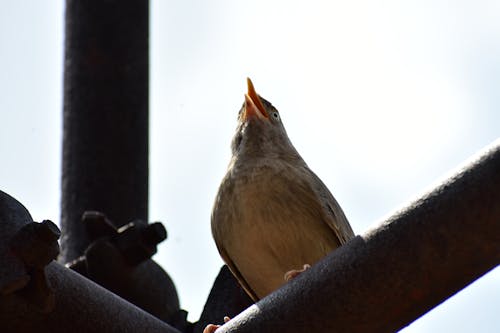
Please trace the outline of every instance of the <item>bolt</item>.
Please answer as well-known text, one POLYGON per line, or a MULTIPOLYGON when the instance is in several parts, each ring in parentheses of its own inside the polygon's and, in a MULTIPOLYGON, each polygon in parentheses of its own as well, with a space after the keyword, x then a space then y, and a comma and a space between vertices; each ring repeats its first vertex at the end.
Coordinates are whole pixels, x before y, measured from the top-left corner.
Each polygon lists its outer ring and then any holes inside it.
POLYGON ((153 246, 155 246, 166 239, 167 237, 167 232, 164 226, 160 222, 156 222, 149 225, 141 231, 143 240, 145 244, 153 246))
POLYGON ((51 261, 56 258, 59 253, 59 245, 56 240, 60 237, 60 230, 54 223, 48 220, 46 220, 41 223, 32 222, 22 227, 11 240, 10 245, 12 251, 29 267, 43 268, 51 261))
POLYGON ((32 222, 22 227, 14 236, 10 242, 10 248, 13 253, 23 261, 26 266, 30 278, 25 287, 17 292, 30 302, 37 305, 40 310, 46 313, 52 311, 55 305, 55 296, 50 286, 45 273, 45 266, 55 259, 59 253, 59 245, 57 240, 60 236, 60 231, 54 223, 48 220, 45 220, 41 223, 32 222))
POLYGON ((82 216, 82 221, 85 225, 87 231, 91 240, 95 240, 99 238, 105 237, 109 237, 116 234, 116 230, 114 226, 111 221, 107 218, 105 214, 97 211, 85 211, 82 216))

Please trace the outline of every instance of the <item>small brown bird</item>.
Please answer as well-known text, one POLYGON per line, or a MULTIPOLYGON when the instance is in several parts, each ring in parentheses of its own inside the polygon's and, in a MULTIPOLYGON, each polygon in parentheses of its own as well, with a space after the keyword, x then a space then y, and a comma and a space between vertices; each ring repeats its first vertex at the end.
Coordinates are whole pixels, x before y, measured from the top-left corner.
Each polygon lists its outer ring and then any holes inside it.
POLYGON ((218 249, 223 259, 242 286, 255 302, 280 287, 287 280, 316 262, 333 250, 353 238, 354 234, 341 208, 325 185, 309 168, 289 140, 279 113, 271 104, 256 93, 251 80, 247 79, 248 91, 245 97, 245 102, 239 113, 237 129, 232 142, 232 157, 226 174, 221 183, 213 208, 211 220, 212 233, 218 249))

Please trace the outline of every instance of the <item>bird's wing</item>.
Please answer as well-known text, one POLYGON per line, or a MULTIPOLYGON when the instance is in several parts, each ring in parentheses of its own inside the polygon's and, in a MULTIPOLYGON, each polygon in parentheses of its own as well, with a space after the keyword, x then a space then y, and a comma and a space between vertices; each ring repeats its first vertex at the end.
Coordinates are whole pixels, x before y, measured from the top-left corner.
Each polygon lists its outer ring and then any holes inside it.
POLYGON ((226 251, 221 247, 216 242, 217 248, 221 256, 224 261, 228 266, 233 275, 238 281, 240 285, 252 299, 256 303, 259 299, 256 294, 249 285, 248 283, 242 275, 233 261, 226 251))
POLYGON ((234 197, 234 183, 230 173, 228 173, 223 180, 216 198, 212 212, 211 221, 211 225, 212 233, 217 249, 223 260, 226 263, 233 275, 246 292, 255 302, 259 300, 256 294, 245 279, 229 254, 226 250, 228 233, 231 228, 231 226, 238 218, 234 215, 234 211, 231 207, 230 203, 234 197), (222 198, 228 198, 228 200, 222 198))
POLYGON ((307 167, 305 167, 306 172, 310 181, 308 182, 310 185, 312 190, 320 200, 323 207, 322 212, 323 219, 334 232, 342 245, 344 244, 355 236, 353 231, 347 219, 340 206, 326 186, 316 174, 307 167))

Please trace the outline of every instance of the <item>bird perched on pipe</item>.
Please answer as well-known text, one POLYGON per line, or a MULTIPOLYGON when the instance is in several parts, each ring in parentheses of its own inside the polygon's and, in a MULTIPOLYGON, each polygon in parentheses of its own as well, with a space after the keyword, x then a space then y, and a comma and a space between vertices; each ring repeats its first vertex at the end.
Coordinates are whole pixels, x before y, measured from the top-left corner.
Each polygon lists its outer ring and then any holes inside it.
POLYGON ((211 218, 212 233, 219 252, 233 274, 252 299, 256 301, 280 287, 288 280, 319 260, 330 252, 353 238, 354 234, 341 208, 325 185, 309 168, 292 144, 286 132, 279 113, 273 105, 257 94, 250 79, 246 79, 248 88, 244 104, 239 113, 237 128, 231 144, 232 155, 227 172, 221 183, 214 205, 211 218))

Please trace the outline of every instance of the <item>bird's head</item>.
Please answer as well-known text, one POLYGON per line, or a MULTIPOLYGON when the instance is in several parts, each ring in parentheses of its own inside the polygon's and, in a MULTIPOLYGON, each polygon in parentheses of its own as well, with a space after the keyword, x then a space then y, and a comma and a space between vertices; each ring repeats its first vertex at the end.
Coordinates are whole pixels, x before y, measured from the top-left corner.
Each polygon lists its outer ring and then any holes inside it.
POLYGON ((237 129, 232 144, 232 148, 233 156, 244 154, 248 155, 270 157, 292 157, 299 156, 289 139, 282 122, 280 114, 272 104, 257 94, 251 80, 247 77, 247 92, 245 95, 245 101, 239 112, 237 129))

